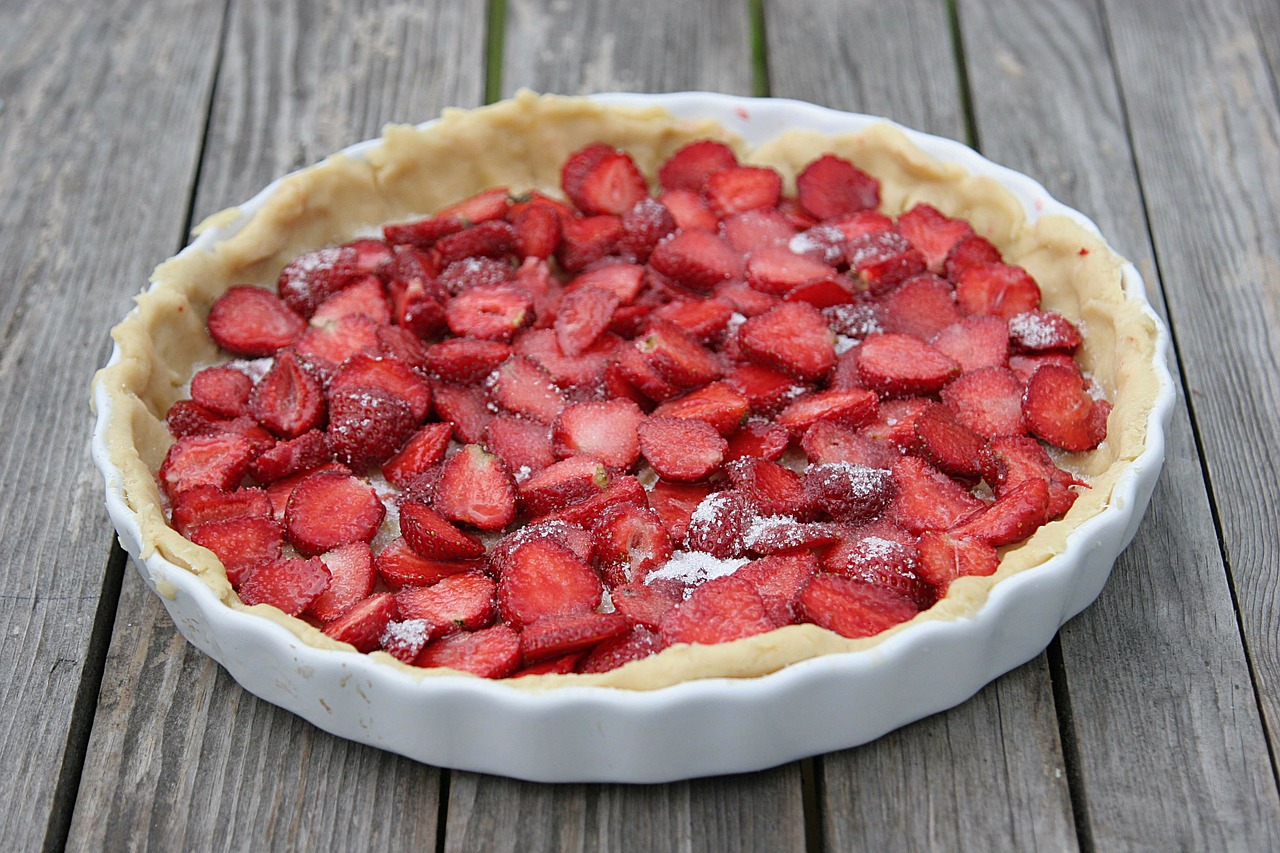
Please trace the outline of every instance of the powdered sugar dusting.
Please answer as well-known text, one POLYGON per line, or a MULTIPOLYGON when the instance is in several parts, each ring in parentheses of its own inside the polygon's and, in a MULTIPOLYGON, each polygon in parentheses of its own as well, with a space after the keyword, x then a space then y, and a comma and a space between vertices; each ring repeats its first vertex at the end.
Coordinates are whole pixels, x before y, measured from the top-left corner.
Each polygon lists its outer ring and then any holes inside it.
POLYGON ((410 619, 399 622, 393 621, 388 623, 381 638, 381 645, 386 646, 397 646, 405 648, 421 648, 427 641, 430 631, 430 624, 425 619, 410 619))
POLYGON ((1058 338, 1058 331, 1052 315, 1036 311, 1026 311, 1015 316, 1008 321, 1010 337, 1022 343, 1023 346, 1033 349, 1045 349, 1054 346, 1058 338))
POLYGON ((860 342, 855 339, 842 334, 837 333, 834 349, 837 355, 842 354, 858 344, 860 342))
POLYGON ((225 366, 239 371, 247 376, 256 384, 269 372, 274 363, 274 358, 269 357, 254 359, 238 359, 227 362, 225 366))
POLYGON ((746 547, 751 548, 766 540, 774 539, 794 528, 799 523, 794 517, 783 515, 774 515, 772 516, 759 516, 753 519, 744 532, 743 540, 746 547))
POLYGON ((704 552, 692 551, 676 551, 664 565, 646 575, 644 583, 650 584, 656 580, 673 580, 684 584, 689 587, 694 587, 707 581, 732 574, 738 569, 750 561, 745 558, 720 559, 704 552))

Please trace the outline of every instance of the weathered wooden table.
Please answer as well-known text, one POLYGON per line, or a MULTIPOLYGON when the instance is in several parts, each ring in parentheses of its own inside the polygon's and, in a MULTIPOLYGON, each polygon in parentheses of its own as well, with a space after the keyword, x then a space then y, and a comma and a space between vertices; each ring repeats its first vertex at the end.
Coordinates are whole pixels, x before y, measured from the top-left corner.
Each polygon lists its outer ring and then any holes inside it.
POLYGON ((6 554, 0 576, 0 847, 100 849, 697 849, 1280 849, 1276 746, 1280 739, 1280 453, 1280 6, 1272 0, 896 0, 833 0, 358 2, 0 0, 0 522, 6 554), (435 769, 332 737, 246 693, 182 639, 115 545, 88 452, 88 379, 109 353, 107 333, 157 262, 183 246, 191 224, 291 170, 394 122, 429 119, 445 105, 475 106, 523 87, 555 92, 708 90, 801 98, 968 141, 991 158, 1037 177, 1057 196, 1089 214, 1141 270, 1172 328, 1182 399, 1170 431, 1168 463, 1146 521, 1097 604, 1065 627, 1048 651, 960 706, 866 746, 751 775, 660 786, 538 785, 435 769))

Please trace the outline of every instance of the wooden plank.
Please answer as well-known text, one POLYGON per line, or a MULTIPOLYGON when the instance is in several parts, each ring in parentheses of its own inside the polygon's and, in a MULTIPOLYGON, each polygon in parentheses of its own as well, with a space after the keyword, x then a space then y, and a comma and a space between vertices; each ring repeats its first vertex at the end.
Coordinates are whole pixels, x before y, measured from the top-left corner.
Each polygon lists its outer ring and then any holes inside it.
MULTIPOLYGON (((185 644, 130 569, 121 602, 71 834, 71 847, 90 849, 148 846, 181 850, 217 839, 231 849, 331 847, 335 849, 434 848, 440 776, 437 770, 333 737, 244 692, 212 662, 185 644)), ((195 206, 199 216, 245 199, 279 173, 319 159, 331 150, 378 133, 384 122, 424 120, 448 104, 477 105, 483 96, 484 6, 443 2, 411 8, 399 3, 349 3, 343 8, 241 2, 232 7, 195 206)), ((171 250, 169 245, 146 259, 151 264, 171 250)))
MULTIPOLYGON (((1048 666, 1043 655, 984 689, 962 706, 915 724, 861 748, 826 756, 819 763, 824 842, 833 849, 875 849, 879 848, 1070 849, 1076 842, 1048 666)), ((819 2, 767 4, 765 23, 771 93, 889 117, 919 129, 954 138, 965 139, 965 113, 945 5, 929 2, 895 4, 819 2)))
MULTIPOLYGON (((1188 417, 1180 405, 1169 432, 1166 468, 1143 528, 1119 562, 1102 598, 1061 632, 1062 657, 1071 714, 1068 721, 1084 792, 1080 804, 1085 832, 1101 850, 1138 840, 1154 849, 1265 849, 1275 845, 1275 791, 1251 686, 1188 417)), ((1025 4, 1010 0, 962 4, 959 13, 979 135, 987 156, 1041 179, 1055 196, 1094 217, 1104 232, 1142 270, 1158 312, 1163 310, 1159 280, 1102 20, 1095 6, 1071 2, 1025 4)), ((1152 63, 1125 87, 1143 93, 1166 68, 1152 63)), ((1148 208, 1153 221, 1185 220, 1188 206, 1148 208)), ((1162 251, 1158 269, 1171 281, 1162 251)))
POLYGON ((87 700, 101 655, 89 646, 108 567, 110 543, 101 482, 86 452, 91 424, 87 403, 89 379, 109 355, 108 327, 129 308, 129 298, 145 284, 152 258, 170 251, 180 233, 204 119, 189 107, 204 102, 211 84, 216 48, 202 33, 219 31, 221 4, 176 1, 151 4, 145 17, 124 2, 41 4, 7 3, 0 7, 0 199, 0 388, 0 426, 6 439, 0 453, 0 479, 5 485, 0 515, 7 555, 0 565, 0 741, 0 836, 8 850, 58 843, 65 832, 88 719, 78 714, 78 695, 87 700))

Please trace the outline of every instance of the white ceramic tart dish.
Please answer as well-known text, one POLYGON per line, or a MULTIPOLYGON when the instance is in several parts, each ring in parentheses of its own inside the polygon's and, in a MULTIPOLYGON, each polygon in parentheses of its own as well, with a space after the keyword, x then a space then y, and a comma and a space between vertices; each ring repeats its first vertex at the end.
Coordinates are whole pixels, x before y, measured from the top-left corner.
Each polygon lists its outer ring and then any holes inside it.
POLYGON ((1164 455, 1164 429, 1174 403, 1163 328, 1150 308, 1137 270, 1110 249, 1089 219, 1059 203, 1032 179, 989 162, 960 143, 912 131, 879 119, 792 101, 694 93, 557 98, 526 94, 479 110, 453 111, 418 128, 390 127, 383 139, 360 143, 313 167, 274 182, 249 202, 208 219, 189 248, 160 266, 129 316, 113 331, 116 350, 93 384, 95 461, 105 477, 107 506, 120 540, 187 640, 218 661, 247 690, 338 735, 440 766, 542 781, 655 782, 755 770, 864 743, 910 722, 961 703, 985 684, 1042 652, 1062 624, 1093 602, 1145 513, 1164 455), (382 223, 422 216, 489 186, 554 190, 564 157, 588 142, 603 141, 627 150, 648 175, 683 143, 710 136, 731 141, 744 161, 774 166, 789 183, 804 164, 827 150, 849 159, 882 181, 882 209, 893 216, 922 200, 968 222, 1041 283, 1046 307, 1060 312, 1086 330, 1078 359, 1113 404, 1104 445, 1062 463, 1090 483, 1066 516, 1005 550, 996 575, 958 579, 936 606, 875 637, 852 641, 811 625, 796 625, 718 646, 680 645, 604 674, 535 676, 497 681, 405 666, 384 653, 363 655, 267 605, 242 606, 213 554, 170 529, 154 475, 171 441, 163 419, 196 368, 218 359, 202 323, 214 299, 235 283, 271 284, 292 256, 367 233, 382 223))

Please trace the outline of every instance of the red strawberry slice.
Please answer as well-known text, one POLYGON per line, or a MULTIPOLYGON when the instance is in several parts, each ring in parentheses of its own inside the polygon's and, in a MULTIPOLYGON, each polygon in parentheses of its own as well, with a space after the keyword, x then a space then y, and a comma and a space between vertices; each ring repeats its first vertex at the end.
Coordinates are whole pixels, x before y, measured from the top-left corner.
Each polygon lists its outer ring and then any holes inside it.
POLYGON ((208 484, 187 490, 176 495, 173 501, 171 517, 174 528, 184 535, 197 526, 208 522, 249 517, 272 517, 272 507, 270 499, 264 490, 256 488, 243 488, 227 491, 208 484))
POLYGON ((497 625, 475 632, 460 632, 429 642, 415 661, 416 666, 426 668, 448 668, 491 679, 503 678, 514 673, 521 663, 521 647, 519 634, 506 625, 497 625))
POLYGON ((547 616, 528 626, 520 633, 525 664, 534 663, 552 658, 589 650, 603 641, 628 633, 632 627, 626 618, 616 613, 599 613, 590 612, 559 616, 547 616))
POLYGON ((648 503, 658 514, 674 542, 683 542, 692 515, 697 508, 711 493, 711 486, 704 484, 686 484, 659 480, 648 493, 648 503))
POLYGON ((629 469, 641 454, 637 430, 646 417, 635 403, 624 398, 605 401, 576 403, 565 408, 554 421, 551 434, 555 455, 561 458, 582 455, 593 457, 610 468, 629 469))
POLYGON ((452 424, 454 432, 461 441, 472 443, 479 443, 483 442, 487 426, 493 418, 493 414, 488 407, 489 402, 482 389, 476 387, 442 383, 433 386, 433 404, 439 419, 452 424))
POLYGON ((298 256, 281 271, 277 281, 277 291, 281 299, 296 313, 309 318, 325 299, 376 270, 379 264, 387 259, 385 244, 370 240, 368 245, 382 245, 382 254, 370 254, 353 245, 327 247, 298 256))
POLYGON ((924 256, 930 270, 935 273, 943 273, 945 262, 953 247, 962 240, 974 233, 972 227, 964 220, 948 218, 930 204, 919 203, 901 215, 896 224, 897 231, 905 236, 924 256))
POLYGON ((885 588, 908 598, 923 610, 937 602, 938 589, 920 574, 920 556, 915 537, 894 526, 879 522, 862 526, 851 533, 847 539, 829 550, 822 560, 823 571, 885 588))
POLYGON ((849 162, 834 155, 826 154, 808 164, 796 178, 797 201, 804 211, 818 220, 830 219, 865 210, 873 210, 879 206, 880 196, 878 180, 859 169, 849 162))
POLYGON ((728 303, 719 299, 680 299, 654 309, 652 315, 663 320, 673 323, 701 342, 710 344, 719 340, 733 318, 734 310, 728 303))
POLYGON ((585 526, 592 524, 612 508, 623 505, 631 505, 642 506, 646 505, 647 493, 637 477, 630 475, 613 476, 607 487, 603 490, 580 501, 549 513, 542 518, 546 521, 564 521, 574 525, 585 526))
POLYGON ((497 592, 499 609, 506 622, 517 627, 528 626, 547 616, 561 616, 592 611, 599 605, 603 591, 601 580, 592 567, 563 546, 552 540, 539 538, 530 540, 519 545, 505 558, 497 592))
POLYGON ((617 262, 608 262, 583 271, 573 278, 566 290, 566 295, 581 289, 594 288, 608 292, 616 296, 620 304, 629 304, 639 296, 643 287, 646 268, 638 264, 617 262))
MULTIPOLYGON (((745 532, 756 516, 747 497, 733 489, 708 494, 694 509, 688 519, 684 535, 684 546, 691 551, 704 552, 720 559, 740 557, 745 551, 745 532)), ((676 532, 673 528, 672 535, 676 539, 676 532)))
POLYGON ((414 432, 420 421, 414 414, 410 403, 379 388, 370 387, 330 388, 329 401, 329 422, 328 437, 334 458, 359 473, 381 465, 395 455, 414 432))
POLYGON ((716 298, 729 304, 735 312, 745 317, 752 317, 765 313, 780 303, 778 297, 758 291, 743 281, 729 280, 715 287, 713 293, 716 298))
POLYGON ((483 445, 491 452, 501 458, 516 479, 520 480, 553 464, 556 460, 548 426, 540 423, 516 417, 502 415, 490 420, 485 430, 483 445))
POLYGON ((448 423, 431 423, 425 425, 410 437, 399 451, 382 465, 381 471, 388 481, 402 488, 423 473, 441 462, 452 438, 453 426, 448 423))
POLYGON ((563 547, 583 561, 589 561, 592 555, 593 537, 583 525, 559 520, 541 520, 516 529, 495 542, 488 554, 488 570, 494 577, 501 577, 508 558, 520 546, 534 539, 548 539, 563 547))
POLYGON ((672 233, 677 228, 675 218, 662 202, 647 196, 622 215, 622 223, 623 233, 620 240, 621 247, 627 251, 642 263, 647 261, 653 249, 659 241, 672 233))
POLYGON ((562 170, 562 189, 573 204, 586 215, 622 215, 648 195, 648 186, 644 177, 629 154, 597 142, 569 156, 562 170))
POLYGON ((408 403, 414 419, 420 421, 425 418, 430 409, 431 397, 430 387, 409 365, 397 360, 362 354, 357 354, 346 361, 338 370, 330 381, 326 392, 331 396, 349 389, 380 389, 408 403))
POLYGON ((699 230, 711 232, 717 231, 718 225, 717 218, 699 192, 685 189, 672 189, 664 192, 659 200, 667 209, 676 223, 678 230, 686 231, 699 230))
POLYGON ((682 390, 669 382, 655 369, 636 345, 623 346, 618 352, 618 361, 605 369, 605 381, 608 392, 614 396, 624 396, 644 407, 652 406, 654 401, 661 401, 679 396, 682 390))
POLYGON ((961 320, 961 315, 956 305, 952 285, 940 277, 927 273, 912 277, 884 298, 882 304, 883 310, 881 322, 885 331, 912 335, 928 342, 942 330, 961 320))
POLYGON ((579 663, 577 670, 582 673, 598 673, 611 671, 633 661, 645 658, 665 648, 666 644, 660 635, 651 630, 651 626, 636 625, 631 631, 600 643, 579 663))
POLYGON ((202 522, 184 534, 193 542, 214 552, 225 568, 228 581, 237 588, 246 576, 258 567, 281 557, 284 531, 280 524, 268 514, 202 522))
POLYGON ((1048 482, 1037 478, 1031 478, 1013 487, 1008 489, 991 504, 949 529, 950 535, 962 539, 977 539, 995 547, 1023 541, 1048 521, 1049 493, 1048 482))
POLYGON ((745 272, 748 283, 762 292, 782 296, 802 284, 815 280, 824 280, 836 273, 833 267, 825 263, 794 252, 785 246, 766 246, 752 252, 746 263, 745 272))
POLYGON ((845 231, 837 224, 833 222, 817 225, 799 232, 786 244, 791 251, 833 267, 846 265, 847 259, 849 238, 845 231))
POLYGON ((844 533, 842 526, 823 522, 806 522, 783 516, 768 516, 756 518, 744 532, 744 544, 749 552, 759 555, 768 555, 800 549, 811 550, 831 545, 839 541, 844 533))
POLYGON ((516 498, 515 485, 510 472, 500 458, 476 444, 467 444, 445 462, 436 489, 435 509, 447 519, 486 530, 498 530, 510 523, 516 515, 516 498))
POLYGON ((776 554, 755 560, 737 570, 733 575, 753 584, 760 595, 772 622, 776 625, 790 624, 795 618, 795 604, 800 593, 817 571, 818 563, 816 556, 811 551, 795 551, 790 553, 776 554))
POLYGON ((775 208, 779 202, 782 192, 782 177, 776 170, 767 167, 747 166, 735 166, 715 171, 708 176, 703 188, 703 193, 713 211, 721 218, 753 210, 775 208))
POLYGON ((528 665, 523 666, 510 677, 521 678, 530 675, 564 674, 576 672, 579 664, 586 657, 586 652, 576 652, 549 658, 528 665))
POLYGON ((1001 367, 990 367, 963 374, 944 388, 940 398, 958 423, 988 439, 1025 434, 1022 418, 1023 383, 1010 371, 1001 367))
POLYGON ((969 315, 996 316, 1008 320, 1020 314, 1038 308, 1041 298, 1040 288, 1027 271, 1021 267, 1000 263, 973 265, 961 273, 956 283, 956 299, 960 310, 969 315))
POLYGON ((809 509, 810 503, 800 474, 767 459, 745 458, 727 465, 726 470, 735 490, 745 496, 756 512, 765 515, 801 515, 809 509))
POLYGON ((456 335, 473 337, 483 340, 510 342, 519 329, 532 323, 534 318, 532 297, 522 288, 513 285, 499 284, 466 289, 450 300, 445 309, 445 317, 450 330, 456 335))
POLYGON ((888 588, 832 574, 817 574, 799 596, 797 607, 800 618, 851 639, 873 636, 910 619, 919 612, 919 608, 911 599, 888 588))
POLYGON ((538 200, 525 205, 518 213, 513 214, 511 220, 515 233, 515 250, 518 255, 525 258, 533 257, 543 259, 550 257, 559 246, 561 238, 561 213, 551 204, 538 200))
POLYGON ((859 352, 857 367, 859 377, 865 386, 884 396, 900 397, 935 394, 952 379, 959 375, 960 367, 955 361, 917 338, 905 335, 884 333, 871 336, 864 341, 859 352))
POLYGON ((912 451, 941 471, 954 477, 976 481, 981 475, 987 443, 983 436, 956 421, 946 407, 934 405, 925 409, 914 421, 915 441, 912 451))
POLYGON ((221 417, 190 400, 179 400, 172 405, 165 417, 165 424, 171 435, 177 438, 201 435, 209 435, 226 432, 231 420, 221 417))
POLYGON ((705 478, 721 465, 728 444, 715 428, 704 421, 669 417, 651 417, 638 427, 640 451, 658 474, 665 479, 683 482, 697 481, 705 478))
POLYGON ((319 381, 301 364, 294 351, 285 350, 276 356, 270 369, 254 387, 249 399, 249 409, 256 420, 277 436, 289 439, 294 438, 321 425, 325 415, 325 396, 319 381))
POLYGON ((871 294, 878 296, 889 292, 906 280, 927 270, 927 265, 924 256, 902 235, 893 231, 877 231, 850 240, 847 249, 849 267, 866 286, 871 294))
POLYGON ((873 392, 861 389, 844 390, 835 389, 826 391, 814 392, 799 397, 789 404, 776 418, 776 423, 797 435, 803 434, 818 422, 830 422, 852 427, 861 426, 876 415, 878 404, 877 397, 873 392))
POLYGON ((562 270, 575 273, 604 258, 614 254, 624 235, 624 231, 621 218, 613 215, 571 217, 561 221, 562 240, 554 255, 562 270))
POLYGON ((701 420, 709 424, 722 435, 728 437, 737 431, 745 422, 750 410, 750 405, 746 397, 737 391, 728 382, 718 381, 693 391, 681 397, 661 403, 652 413, 654 417, 671 417, 701 420))
POLYGON ((511 413, 524 416, 545 424, 550 425, 565 407, 566 402, 563 394, 547 373, 532 360, 522 356, 514 356, 502 365, 496 372, 491 391, 494 401, 504 409, 511 413))
POLYGON ((232 433, 221 433, 205 436, 185 436, 178 439, 169 449, 156 476, 167 496, 172 500, 188 489, 209 485, 225 491, 235 488, 245 476, 254 455, 253 446, 246 437, 232 433))
POLYGON ((330 582, 327 589, 309 605, 307 612, 322 622, 331 622, 344 614, 372 593, 376 576, 372 551, 365 542, 354 542, 319 556, 330 572, 330 582))
POLYGON ((594 343, 609 326, 620 303, 619 297, 613 292, 592 286, 587 286, 568 289, 558 307, 554 327, 560 350, 567 356, 577 356, 594 343))
POLYGON ((326 471, 336 471, 350 476, 351 472, 346 466, 332 461, 310 471, 288 476, 269 485, 265 490, 271 502, 273 518, 283 523, 289 497, 296 485, 309 475, 326 471))
POLYGON ((521 508, 529 515, 535 517, 572 505, 598 494, 608 486, 611 478, 604 465, 600 461, 589 456, 581 455, 565 459, 536 472, 518 485, 518 490, 521 508))
POLYGON ((1037 354, 1013 354, 1008 357, 1008 367, 1021 382, 1026 384, 1040 367, 1049 364, 1059 365, 1075 372, 1079 372, 1079 366, 1069 354, 1061 352, 1048 352, 1037 354))
POLYGON ((300 615, 329 585, 329 572, 319 559, 282 558, 259 566, 244 578, 238 591, 241 601, 247 606, 268 604, 291 616, 300 615))
POLYGON ((786 246, 796 234, 796 229, 786 216, 775 210, 753 210, 727 217, 720 223, 720 231, 731 246, 745 255, 767 247, 786 246))
POLYGON ((469 223, 460 216, 451 214, 443 214, 412 221, 388 224, 383 227, 383 234, 387 242, 397 246, 408 245, 424 250, 430 249, 438 239, 463 230, 469 223))
POLYGON ((517 245, 516 231, 511 224, 500 220, 490 220, 471 225, 463 230, 443 237, 436 241, 432 249, 439 254, 442 264, 447 265, 455 261, 483 257, 497 259, 502 259, 515 252, 517 245))
POLYGON ((334 320, 349 315, 363 315, 381 324, 390 324, 392 319, 391 309, 385 287, 377 276, 368 275, 342 290, 326 298, 317 308, 312 317, 312 322, 334 320))
POLYGON ((607 583, 612 587, 642 581, 649 570, 666 562, 672 555, 671 539, 659 515, 651 508, 632 505, 620 505, 609 510, 602 515, 593 532, 593 555, 607 583))
POLYGON ((966 270, 974 266, 991 263, 1001 263, 1003 259, 999 250, 985 238, 975 234, 963 238, 954 245, 944 261, 944 276, 955 284, 966 270))
POLYGON ((931 405, 932 401, 915 397, 906 399, 889 399, 881 403, 877 417, 859 431, 863 436, 879 444, 895 448, 901 452, 907 452, 915 441, 914 420, 931 405))
POLYGON ((890 218, 875 210, 862 210, 832 219, 829 224, 839 229, 844 236, 846 244, 846 259, 847 257, 847 243, 868 234, 890 231, 894 229, 894 223, 890 218))
POLYGON ((601 386, 610 363, 617 359, 622 342, 616 335, 608 333, 602 335, 582 353, 574 357, 566 356, 560 349, 553 330, 547 329, 537 329, 523 331, 513 343, 514 353, 530 358, 546 371, 556 385, 566 390, 579 389, 596 391, 601 386))
POLYGON ((900 451, 897 446, 889 442, 877 440, 830 421, 819 421, 808 429, 801 440, 801 446, 812 464, 823 464, 845 462, 875 468, 891 468, 900 456, 900 451))
POLYGON ((381 639, 390 623, 397 618, 395 598, 391 593, 377 593, 362 600, 323 628, 323 632, 336 641, 349 644, 364 654, 379 648, 381 639))
POLYGON ((984 506, 982 502, 953 480, 925 462, 914 457, 904 457, 893 467, 893 477, 898 489, 892 505, 893 515, 899 525, 913 533, 921 533, 928 530, 946 530, 984 506))
POLYGON ((316 429, 312 429, 293 439, 278 442, 254 458, 250 465, 249 472, 259 483, 268 484, 289 476, 314 470, 330 461, 332 452, 326 433, 316 429))
POLYGON ((681 600, 680 596, 668 590, 661 584, 648 585, 643 582, 635 582, 614 587, 611 591, 610 598, 616 610, 635 625, 657 630, 666 614, 681 600))
POLYGON ((426 348, 423 357, 423 364, 426 369, 447 383, 469 384, 478 382, 491 373, 511 355, 511 346, 499 341, 486 341, 473 338, 460 337, 443 340, 426 348))
POLYGON ((510 191, 505 187, 494 187, 477 193, 438 211, 436 216, 456 216, 468 223, 480 223, 504 217, 511 204, 510 191))
POLYGON ((725 143, 709 139, 689 143, 677 151, 660 167, 658 176, 661 186, 668 190, 680 189, 700 192, 709 176, 715 172, 736 166, 738 162, 735 152, 725 143))
POLYGON ((248 399, 253 386, 253 380, 245 373, 232 367, 221 366, 206 368, 197 372, 191 379, 190 392, 192 401, 217 415, 227 418, 235 418, 248 414, 248 399))
POLYGON ((438 275, 435 287, 427 294, 437 299, 447 298, 449 294, 457 295, 472 289, 496 287, 513 282, 516 277, 516 272, 507 260, 485 257, 468 257, 448 263, 438 275))
POLYGON ((386 511, 374 489, 353 476, 337 471, 317 471, 300 480, 289 495, 284 518, 287 538, 304 555, 311 556, 324 553, 354 542, 370 542, 377 532, 386 511))
POLYGON ((813 279, 797 285, 784 294, 784 302, 804 302, 820 309, 824 309, 851 303, 858 298, 848 278, 842 275, 833 274, 823 278, 813 279))
POLYGON ((409 545, 403 537, 397 537, 377 554, 374 561, 374 566, 378 576, 392 588, 407 586, 425 586, 433 584, 443 578, 460 573, 479 569, 484 564, 477 560, 443 560, 419 556, 409 545))
POLYGON ((708 293, 719 283, 740 277, 742 273, 742 258, 738 251, 716 234, 702 230, 681 230, 657 244, 650 255, 649 264, 652 268, 681 286, 698 293, 708 293))
POLYGON ((809 465, 803 476, 803 486, 806 502, 824 512, 834 520, 847 523, 862 523, 878 517, 893 499, 896 491, 896 483, 890 470, 846 462, 809 465))
POLYGON ((919 542, 919 562, 917 573, 937 589, 939 595, 944 595, 955 578, 967 576, 988 576, 994 574, 999 566, 999 554, 993 546, 976 539, 959 539, 950 533, 940 532, 927 532, 921 535, 919 542))
POLYGON ((662 379, 676 388, 689 389, 697 387, 719 378, 722 369, 713 354, 692 337, 675 325, 655 318, 650 324, 647 333, 636 341, 635 348, 662 379))
POLYGON ((1058 350, 1073 351, 1082 343, 1082 337, 1077 327, 1059 313, 1051 311, 1030 310, 1014 316, 1008 322, 1010 339, 1014 346, 1024 351, 1039 352, 1058 350))
POLYGON ((989 367, 1004 367, 1009 360, 1009 335, 1007 322, 998 317, 971 316, 942 330, 932 340, 933 347, 956 361, 963 371, 967 372, 989 367))
POLYGON ((401 621, 393 620, 388 623, 379 641, 381 649, 403 663, 412 665, 423 648, 431 638, 431 627, 426 621, 419 619, 406 619, 401 621))
POLYGON ((1042 479, 1048 484, 1049 492, 1048 516, 1050 520, 1061 517, 1071 508, 1078 494, 1071 487, 1087 485, 1057 466, 1039 442, 1029 437, 1002 437, 991 441, 985 460, 984 476, 999 497, 1028 478, 1042 479))
POLYGON ((489 577, 480 571, 467 571, 447 576, 429 586, 404 587, 394 595, 401 618, 423 619, 431 625, 433 636, 458 630, 476 630, 491 625, 496 617, 496 583, 489 577))
POLYGON ((734 365, 732 369, 726 373, 725 379, 728 384, 747 398, 751 411, 758 413, 769 413, 774 411, 784 403, 806 390, 803 386, 797 386, 796 380, 786 373, 756 364, 742 363, 734 365))
POLYGON ((1031 433, 1053 445, 1072 452, 1088 451, 1097 447, 1107 436, 1107 420, 1111 407, 1105 400, 1094 400, 1088 392, 1088 387, 1078 370, 1055 364, 1048 364, 1039 368, 1028 382, 1023 402, 1023 417, 1031 433))
MULTIPOLYGON (((446 322, 444 304, 449 295, 439 284, 429 288, 422 280, 414 279, 406 282, 393 279, 388 288, 392 306, 393 322, 423 340, 431 339, 446 328, 446 322)), ((381 338, 376 331, 375 336, 381 338)))
POLYGON ((739 341, 745 356, 759 365, 786 373, 802 381, 814 381, 822 379, 836 364, 835 337, 820 311, 807 303, 793 302, 779 305, 762 315, 749 318, 739 329, 739 341))
POLYGON ((660 632, 664 640, 671 644, 682 643, 714 644, 744 638, 769 631, 776 627, 756 587, 748 580, 730 575, 707 581, 695 589, 688 599, 678 605, 663 618, 660 632))
POLYGON ((457 528, 441 515, 425 504, 414 500, 401 501, 399 518, 402 536, 411 549, 422 558, 442 560, 456 560, 480 557, 485 553, 485 547, 479 539, 457 528))
POLYGON ((754 457, 775 461, 785 452, 790 442, 790 432, 785 428, 764 420, 749 420, 741 429, 729 437, 725 458, 727 464, 743 458, 754 457))
POLYGON ((300 336, 295 345, 297 352, 310 364, 329 374, 349 358, 359 353, 378 355, 381 346, 378 334, 379 324, 364 315, 348 315, 334 319, 324 319, 314 323, 300 336))
POLYGON ((207 322, 210 335, 219 346, 234 354, 253 358, 269 356, 279 349, 293 343, 306 329, 306 321, 277 296, 266 289, 245 285, 229 288, 211 307, 207 322))

